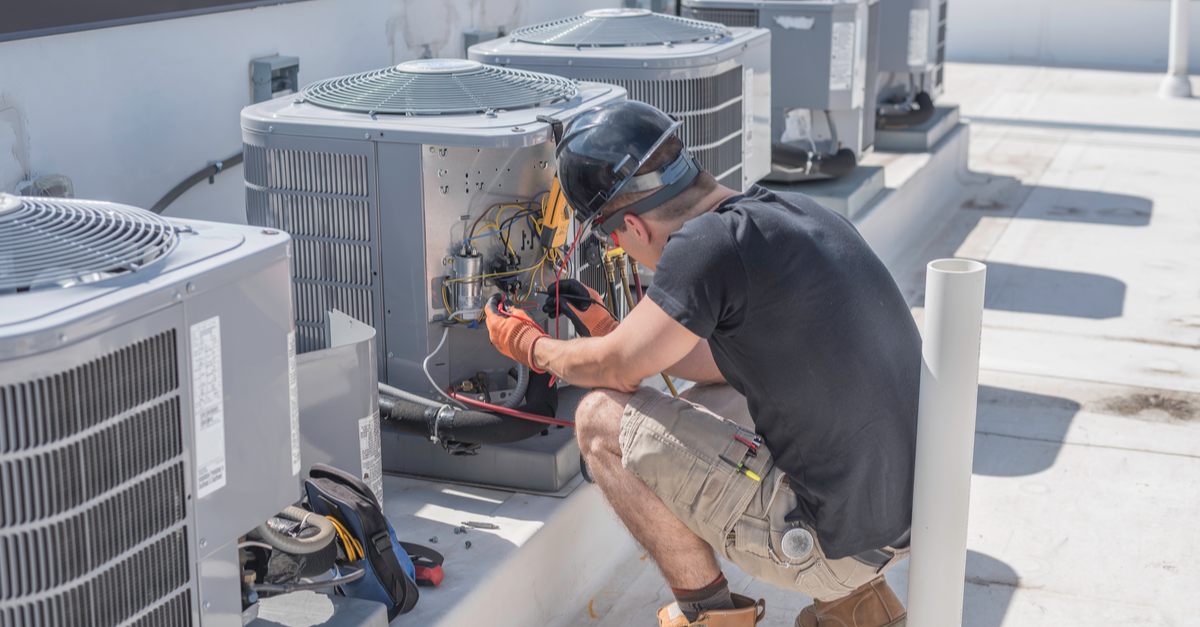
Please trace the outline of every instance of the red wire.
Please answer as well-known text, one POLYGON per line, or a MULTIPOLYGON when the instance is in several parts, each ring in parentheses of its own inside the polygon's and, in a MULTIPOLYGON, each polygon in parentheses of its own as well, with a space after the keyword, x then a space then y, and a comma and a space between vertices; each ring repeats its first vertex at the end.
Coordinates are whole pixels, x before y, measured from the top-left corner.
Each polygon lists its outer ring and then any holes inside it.
POLYGON ((555 339, 560 339, 559 319, 560 313, 559 283, 562 272, 570 262, 571 255, 577 244, 581 236, 584 229, 579 227, 576 236, 567 254, 563 264, 559 269, 555 276, 555 289, 556 301, 555 314, 556 330, 555 339))
POLYGON ((493 412, 541 423, 569 427, 574 427, 574 421, 567 421, 523 412, 476 400, 472 398, 464 396, 448 388, 447 393, 455 399, 466 404, 493 412))

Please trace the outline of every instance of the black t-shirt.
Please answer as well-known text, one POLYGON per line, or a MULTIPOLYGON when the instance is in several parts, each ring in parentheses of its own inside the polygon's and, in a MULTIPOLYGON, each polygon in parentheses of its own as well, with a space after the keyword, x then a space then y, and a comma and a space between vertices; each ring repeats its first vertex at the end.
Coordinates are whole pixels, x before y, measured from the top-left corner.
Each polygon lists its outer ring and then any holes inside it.
POLYGON ((834 559, 889 545, 910 527, 922 340, 908 308, 891 275, 849 221, 801 194, 773 192, 756 186, 743 195, 729 199, 716 210, 690 220, 669 237, 647 295, 687 329, 709 341, 717 367, 732 386, 746 397, 757 430, 780 468, 788 475, 801 504, 787 518, 813 524, 826 555, 834 559))

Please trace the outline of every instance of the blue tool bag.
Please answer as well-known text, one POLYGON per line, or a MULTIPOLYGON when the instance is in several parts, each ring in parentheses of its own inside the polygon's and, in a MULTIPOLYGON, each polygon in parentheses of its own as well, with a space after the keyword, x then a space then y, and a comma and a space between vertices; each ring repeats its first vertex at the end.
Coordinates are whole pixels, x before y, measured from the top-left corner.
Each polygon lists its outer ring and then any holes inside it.
POLYGON ((427 586, 441 581, 441 555, 425 547, 399 542, 395 532, 383 513, 380 503, 370 489, 357 477, 323 464, 316 464, 311 468, 305 488, 309 506, 314 513, 336 519, 360 542, 366 557, 355 563, 366 571, 364 577, 338 587, 345 596, 367 599, 383 603, 388 607, 389 621, 413 608, 418 600, 417 568, 409 554, 413 553, 422 562, 427 586), (428 580, 431 564, 437 575, 435 583, 428 580))

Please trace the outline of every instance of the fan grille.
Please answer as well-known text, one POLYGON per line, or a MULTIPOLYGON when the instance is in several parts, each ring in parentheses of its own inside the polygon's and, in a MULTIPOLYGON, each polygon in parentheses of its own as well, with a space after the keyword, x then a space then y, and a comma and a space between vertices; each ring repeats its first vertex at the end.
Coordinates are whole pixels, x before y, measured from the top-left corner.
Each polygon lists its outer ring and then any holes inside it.
POLYGON ((168 254, 176 245, 178 238, 175 228, 163 218, 142 209, 111 203, 51 198, 23 198, 0 194, 0 293, 22 291, 56 285, 65 287, 101 279, 112 275, 136 270, 168 254))
POLYGON ((550 75, 485 65, 473 61, 434 59, 404 62, 394 67, 319 82, 304 88, 303 97, 307 102, 332 109, 373 114, 377 113, 419 115, 482 113, 491 110, 510 110, 541 106, 575 97, 579 90, 575 83, 568 79, 550 75))
POLYGON ((512 40, 545 45, 584 47, 608 47, 674 44, 697 42, 717 39, 727 35, 729 31, 724 25, 657 13, 641 9, 604 9, 590 11, 585 14, 519 29, 512 33, 512 40))

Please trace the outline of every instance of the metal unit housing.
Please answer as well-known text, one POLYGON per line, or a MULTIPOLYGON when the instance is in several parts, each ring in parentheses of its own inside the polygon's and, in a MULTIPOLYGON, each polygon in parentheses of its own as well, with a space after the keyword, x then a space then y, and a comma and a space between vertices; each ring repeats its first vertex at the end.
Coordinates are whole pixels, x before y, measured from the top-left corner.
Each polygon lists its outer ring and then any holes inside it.
POLYGON ((302 466, 301 477, 307 477, 314 464, 328 464, 360 478, 373 492, 381 504, 384 499, 376 350, 374 328, 335 311, 326 313, 331 344, 329 348, 302 354, 296 357, 298 388, 300 441, 302 466))
MULTIPOLYGON (((715 38, 691 42, 619 45, 569 46, 535 43, 517 39, 520 32, 537 26, 514 31, 512 36, 478 44, 469 48, 468 55, 472 60, 591 81, 615 84, 627 89, 629 98, 650 104, 683 121, 679 137, 705 168, 725 186, 742 191, 770 172, 771 33, 761 29, 733 29, 715 38)), ((606 9, 612 20, 638 19, 643 9, 606 9)))
MULTIPOLYGON (((625 97, 623 88, 582 82, 571 99, 531 107, 442 114, 403 115, 336 110, 314 104, 303 98, 279 99, 248 107, 242 112, 248 223, 289 231, 295 240, 294 275, 296 324, 300 353, 326 348, 325 311, 336 309, 377 329, 378 379, 408 391, 435 394, 422 369, 422 362, 438 345, 447 313, 442 286, 453 264, 446 265, 477 218, 492 205, 530 199, 549 188, 555 172, 551 125, 537 120, 540 115, 564 121, 591 107, 625 97)), ((513 363, 490 345, 486 330, 459 325, 450 329, 447 343, 429 366, 432 376, 442 389, 485 370, 492 381, 504 381, 513 363)), ((544 254, 524 220, 512 229, 512 245, 526 267, 544 254)), ((475 239, 486 267, 503 248, 498 238, 475 239)), ((439 59, 428 62, 445 66, 480 66, 468 61, 439 59)), ((436 109, 437 93, 427 93, 429 106, 436 109)), ((484 284, 485 299, 496 287, 484 284)))
MULTIPOLYGON (((696 19, 718 21, 729 26, 757 26, 771 31, 771 58, 777 60, 771 83, 771 141, 778 141, 783 134, 787 112, 794 109, 806 109, 817 112, 827 112, 836 128, 836 136, 841 146, 852 149, 859 156, 869 145, 864 134, 868 55, 868 0, 680 0, 680 15, 696 19)), ((814 140, 829 140, 834 135, 821 115, 813 116, 814 140)))
MULTIPOLYGON (((241 626, 242 611, 237 539, 300 497, 293 398, 289 384, 290 343, 292 328, 288 235, 250 227, 159 218, 178 231, 174 248, 150 263, 96 281, 0 295, 0 565, 0 623, 10 627, 100 625, 241 626)), ((132 209, 107 203, 54 199, 24 199, 86 205, 103 211, 132 209)), ((46 246, 70 248, 58 239, 46 246)))
POLYGON ((913 87, 925 91, 935 99, 944 92, 944 71, 948 0, 880 0, 880 40, 878 88, 880 101, 898 93, 903 94, 911 92, 913 87))

